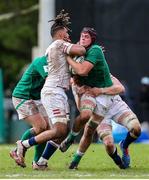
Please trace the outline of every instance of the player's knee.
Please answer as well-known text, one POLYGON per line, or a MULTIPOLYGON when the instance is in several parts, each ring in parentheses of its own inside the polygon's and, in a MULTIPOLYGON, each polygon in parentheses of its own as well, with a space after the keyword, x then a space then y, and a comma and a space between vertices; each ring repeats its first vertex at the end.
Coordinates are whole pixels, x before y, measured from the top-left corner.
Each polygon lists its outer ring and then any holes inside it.
POLYGON ((52 129, 55 139, 56 138, 65 138, 67 135, 67 128, 63 126, 57 126, 52 129))
POLYGON ((103 143, 105 146, 106 150, 109 155, 112 154, 115 148, 114 142, 111 132, 107 132, 109 131, 105 132, 104 135, 103 133, 101 138, 103 142, 103 143))
POLYGON ((83 111, 80 113, 80 117, 82 121, 87 122, 89 119, 91 115, 91 112, 89 111, 83 111))
POLYGON ((141 128, 140 123, 135 123, 133 127, 130 128, 130 133, 135 137, 139 137, 141 133, 141 128))
POLYGON ((104 130, 106 131, 99 131, 97 132, 100 139, 101 140, 102 140, 105 146, 110 146, 114 143, 113 142, 112 132, 108 130, 104 130))
POLYGON ((114 144, 112 136, 110 134, 106 136, 103 138, 103 141, 104 145, 110 149, 114 147, 114 144))
POLYGON ((38 134, 46 130, 47 129, 46 126, 41 126, 37 127, 34 127, 34 130, 36 134, 38 134))
POLYGON ((46 130, 51 129, 52 126, 51 121, 47 120, 45 120, 45 128, 46 130))
POLYGON ((110 153, 113 152, 115 147, 113 141, 108 141, 104 144, 106 149, 108 153, 108 154, 112 154, 110 153))
POLYGON ((68 119, 65 117, 53 117, 55 118, 51 118, 52 124, 53 124, 51 129, 53 136, 55 139, 58 138, 62 138, 66 136, 67 136, 68 129, 67 122, 68 124, 68 119))
POLYGON ((141 132, 141 126, 139 121, 135 114, 131 114, 133 115, 130 115, 126 118, 128 118, 127 125, 127 127, 132 136, 136 137, 136 138, 140 136, 141 132))

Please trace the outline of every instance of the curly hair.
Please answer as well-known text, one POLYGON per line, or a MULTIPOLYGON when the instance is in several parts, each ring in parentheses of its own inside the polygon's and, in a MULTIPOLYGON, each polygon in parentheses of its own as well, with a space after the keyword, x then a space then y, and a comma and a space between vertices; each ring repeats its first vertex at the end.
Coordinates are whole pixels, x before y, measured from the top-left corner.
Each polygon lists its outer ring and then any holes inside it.
POLYGON ((66 13, 65 14, 65 10, 63 8, 58 15, 57 15, 55 19, 50 20, 47 22, 51 22, 54 21, 54 23, 51 28, 51 36, 53 37, 58 30, 66 28, 66 29, 70 30, 68 27, 69 24, 71 24, 70 20, 69 22, 70 18, 68 15, 70 14, 66 13))
POLYGON ((81 32, 82 34, 82 32, 86 32, 90 34, 92 40, 92 44, 96 41, 97 37, 97 32, 94 28, 88 27, 84 27, 81 32))

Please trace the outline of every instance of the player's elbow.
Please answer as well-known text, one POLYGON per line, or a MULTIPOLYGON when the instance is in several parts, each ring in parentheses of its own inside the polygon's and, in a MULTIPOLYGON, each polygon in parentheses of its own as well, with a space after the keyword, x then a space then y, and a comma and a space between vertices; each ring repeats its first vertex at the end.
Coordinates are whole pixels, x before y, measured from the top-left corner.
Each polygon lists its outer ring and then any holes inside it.
POLYGON ((122 84, 121 86, 121 93, 124 93, 125 92, 125 88, 122 84))
POLYGON ((72 55, 83 56, 86 52, 85 48, 83 46, 77 45, 73 45, 70 50, 70 53, 68 54, 72 55))
POLYGON ((77 47, 73 53, 78 56, 83 56, 86 52, 85 48, 82 46, 78 46, 80 47, 77 47))
POLYGON ((115 92, 114 90, 115 94, 117 91, 117 94, 124 93, 125 91, 125 90, 124 86, 120 85, 119 84, 116 88, 115 86, 115 92))

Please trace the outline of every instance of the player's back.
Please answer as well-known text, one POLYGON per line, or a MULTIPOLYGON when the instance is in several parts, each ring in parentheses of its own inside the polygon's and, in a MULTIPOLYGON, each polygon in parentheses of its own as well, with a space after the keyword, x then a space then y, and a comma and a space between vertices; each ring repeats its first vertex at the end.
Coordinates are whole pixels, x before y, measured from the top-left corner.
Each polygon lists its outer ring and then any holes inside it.
POLYGON ((22 76, 22 77, 15 88, 13 92, 12 96, 24 99, 32 99, 36 100, 40 99, 40 92, 43 86, 45 81, 45 77, 47 76, 46 68, 47 64, 46 58, 44 55, 43 57, 39 57, 32 61, 32 62, 28 67, 22 76))

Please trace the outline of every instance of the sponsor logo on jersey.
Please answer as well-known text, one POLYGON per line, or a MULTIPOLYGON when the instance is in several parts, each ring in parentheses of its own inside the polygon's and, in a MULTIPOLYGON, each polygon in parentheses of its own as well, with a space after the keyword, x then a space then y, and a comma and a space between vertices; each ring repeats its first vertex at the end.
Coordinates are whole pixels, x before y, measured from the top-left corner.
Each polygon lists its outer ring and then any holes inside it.
POLYGON ((48 65, 44 65, 46 66, 43 66, 45 72, 47 73, 48 71, 48 65))

